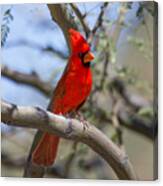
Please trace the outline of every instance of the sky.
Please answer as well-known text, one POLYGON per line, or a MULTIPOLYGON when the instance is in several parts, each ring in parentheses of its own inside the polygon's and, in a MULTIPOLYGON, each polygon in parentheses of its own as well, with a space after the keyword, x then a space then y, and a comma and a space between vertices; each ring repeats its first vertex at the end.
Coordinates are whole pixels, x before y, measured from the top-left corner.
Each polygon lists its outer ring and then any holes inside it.
MULTIPOLYGON (((58 26, 51 20, 51 17, 47 7, 45 4, 21 4, 19 5, 14 5, 2 6, 2 10, 1 15, 3 15, 4 11, 10 7, 11 7, 11 13, 15 19, 10 23, 10 32, 7 39, 5 46, 2 50, 2 61, 9 67, 17 70, 22 72, 29 73, 33 70, 39 74, 42 79, 48 80, 50 77, 50 75, 55 68, 59 68, 58 72, 63 70, 66 62, 55 56, 43 53, 36 49, 24 46, 9 47, 11 43, 13 43, 25 39, 25 40, 34 42, 43 47, 45 47, 48 45, 54 46, 58 49, 66 52, 67 48, 62 32, 58 26)), ((2 77, 2 84, 3 90, 2 94, 2 98, 18 104, 25 105, 36 105, 38 104, 46 108, 48 101, 43 95, 29 87, 22 85, 18 85, 2 77)), ((90 11, 87 21, 90 27, 93 27, 99 12, 101 3, 97 3, 85 4, 85 6, 79 3, 80 8, 83 12, 86 11, 90 11)), ((109 17, 115 17, 114 14, 116 13, 109 13, 109 17)), ((60 75, 53 77, 58 77, 58 79, 60 75)), ((113 6, 117 5, 117 3, 113 6)))
MULTIPOLYGON (((44 53, 38 49, 20 45, 12 46, 12 44, 21 40, 25 40, 36 44, 42 47, 51 46, 58 47, 56 48, 67 53, 67 48, 64 37, 60 28, 52 21, 49 10, 45 4, 21 4, 17 5, 1 5, 1 19, 5 11, 9 8, 11 8, 11 13, 15 19, 9 23, 10 31, 6 42, 4 48, 2 48, 2 63, 13 69, 17 70, 21 72, 29 73, 32 71, 36 71, 43 80, 47 80, 52 79, 52 82, 54 85, 61 75, 65 65, 66 61, 61 59, 58 57, 48 53, 44 52, 44 53)), ((2 92, 1 94, 3 99, 19 105, 42 106, 40 107, 46 108, 49 102, 49 99, 33 88, 22 84, 17 84, 7 79, 2 77, 1 80, 2 92)), ((93 27, 100 11, 100 3, 78 3, 79 8, 83 12, 89 12, 89 15, 87 19, 87 22, 91 28, 93 27)), ((109 20, 115 21, 118 17, 119 5, 118 1, 109 6, 109 11, 107 11, 106 16, 109 20)), ((126 23, 132 23, 137 7, 136 2, 133 6, 135 11, 131 11, 126 18, 126 23)), ((116 43, 119 45, 121 44, 122 38, 116 43)), ((125 30, 121 33, 123 38, 123 33, 125 30)))

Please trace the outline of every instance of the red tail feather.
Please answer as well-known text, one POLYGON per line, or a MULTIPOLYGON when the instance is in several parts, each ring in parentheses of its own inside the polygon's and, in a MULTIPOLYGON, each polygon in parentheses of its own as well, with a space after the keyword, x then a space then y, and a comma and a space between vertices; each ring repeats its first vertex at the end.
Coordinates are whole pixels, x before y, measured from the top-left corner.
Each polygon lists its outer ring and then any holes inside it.
POLYGON ((56 157, 58 144, 59 142, 59 137, 46 133, 45 133, 41 139, 39 143, 34 151, 32 155, 32 162, 38 165, 47 166, 49 166, 53 164, 56 157))
MULTIPOLYGON (((69 36, 71 48, 71 55, 69 58, 69 60, 64 72, 55 89, 49 106, 48 108, 52 113, 65 115, 73 111, 76 111, 85 101, 89 95, 91 90, 92 84, 92 76, 90 66, 90 62, 95 57, 91 54, 89 45, 82 35, 77 31, 70 29, 69 32, 69 36), (77 54, 83 54, 81 56, 77 54)), ((36 164, 46 166, 52 165, 56 157, 57 149, 59 138, 55 136, 45 133, 33 153, 32 157, 32 161, 36 164)))

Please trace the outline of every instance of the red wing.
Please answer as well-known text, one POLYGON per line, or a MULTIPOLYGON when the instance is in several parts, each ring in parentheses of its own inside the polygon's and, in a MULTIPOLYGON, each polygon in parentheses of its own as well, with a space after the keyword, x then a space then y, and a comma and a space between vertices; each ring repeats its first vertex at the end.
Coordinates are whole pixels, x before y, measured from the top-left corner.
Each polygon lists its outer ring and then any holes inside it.
POLYGON ((66 76, 63 76, 58 83, 53 93, 51 101, 48 107, 48 111, 49 110, 55 113, 62 112, 63 108, 62 110, 61 107, 63 105, 60 105, 61 99, 62 101, 66 93, 65 77, 66 76), (59 110, 61 111, 56 111, 59 110))

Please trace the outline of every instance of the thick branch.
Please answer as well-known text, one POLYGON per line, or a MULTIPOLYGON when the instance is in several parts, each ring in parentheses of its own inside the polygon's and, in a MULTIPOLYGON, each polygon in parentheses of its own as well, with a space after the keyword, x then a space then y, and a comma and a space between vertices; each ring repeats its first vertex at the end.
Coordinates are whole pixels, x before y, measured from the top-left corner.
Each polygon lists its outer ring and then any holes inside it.
MULTIPOLYGON (((39 90, 44 94, 47 96, 49 96, 53 90, 52 86, 47 82, 42 81, 37 75, 33 74, 26 74, 16 71, 14 71, 3 65, 2 64, 1 72, 2 76, 3 76, 17 83, 26 84, 35 88, 39 90)), ((134 114, 129 114, 131 113, 126 112, 126 109, 124 109, 125 105, 123 105, 123 109, 119 109, 118 116, 120 120, 122 125, 135 131, 142 134, 151 139, 153 139, 154 135, 155 124, 156 126, 157 124, 152 120, 149 124, 149 122, 144 120, 143 117, 139 117, 134 114)), ((124 88, 123 82, 116 79, 113 80, 114 85, 117 90, 124 98, 130 105, 136 109, 149 105, 149 103, 145 100, 142 102, 134 100, 138 97, 136 95, 131 97, 130 95, 131 95, 126 88, 124 90, 123 86, 124 88)), ((111 120, 103 110, 99 108, 96 108, 96 113, 93 113, 100 118, 101 118, 107 122, 111 122, 111 120)))
POLYGON ((59 26, 63 32, 66 40, 69 47, 70 50, 69 40, 69 36, 68 31, 69 28, 77 28, 76 24, 68 12, 68 10, 66 6, 66 4, 48 4, 48 7, 50 11, 51 15, 53 19, 59 26))
POLYGON ((136 179, 136 177, 131 164, 129 161, 127 156, 110 140, 100 131, 92 125, 88 125, 87 129, 83 129, 83 125, 79 121, 72 119, 67 119, 61 116, 56 115, 49 112, 41 109, 37 107, 25 107, 13 105, 3 101, 1 102, 2 116, 2 121, 9 125, 22 127, 35 128, 52 134, 57 135, 64 138, 82 142, 86 144, 105 159, 107 162, 113 169, 117 175, 121 179, 136 179))
POLYGON ((2 64, 1 71, 2 76, 3 76, 17 83, 19 83, 29 85, 33 87, 38 89, 39 91, 43 93, 47 96, 49 96, 50 95, 52 91, 52 87, 50 83, 46 82, 45 82, 39 78, 39 76, 35 73, 27 74, 23 73, 13 70, 9 69, 7 66, 3 65, 2 64))

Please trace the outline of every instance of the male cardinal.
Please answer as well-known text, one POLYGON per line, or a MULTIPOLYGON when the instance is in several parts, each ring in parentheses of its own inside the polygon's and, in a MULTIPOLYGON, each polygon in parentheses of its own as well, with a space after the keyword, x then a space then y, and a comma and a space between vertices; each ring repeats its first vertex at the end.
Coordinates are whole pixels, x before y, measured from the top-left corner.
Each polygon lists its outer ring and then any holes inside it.
MULTIPOLYGON (((93 54, 90 51, 90 46, 81 34, 77 31, 73 29, 69 29, 69 38, 71 50, 71 54, 67 65, 60 80, 59 81, 53 93, 52 99, 49 105, 48 110, 56 114, 66 115, 72 112, 76 112, 86 100, 90 93, 92 84, 92 78, 90 66, 90 63, 94 58, 93 54)), ((43 166, 48 166, 52 165, 56 157, 57 149, 59 141, 59 137, 48 133, 44 133, 41 139, 33 152, 32 157, 32 162, 38 165, 43 166)))

